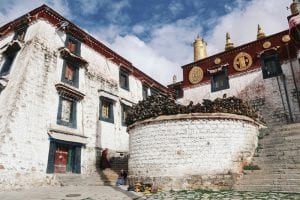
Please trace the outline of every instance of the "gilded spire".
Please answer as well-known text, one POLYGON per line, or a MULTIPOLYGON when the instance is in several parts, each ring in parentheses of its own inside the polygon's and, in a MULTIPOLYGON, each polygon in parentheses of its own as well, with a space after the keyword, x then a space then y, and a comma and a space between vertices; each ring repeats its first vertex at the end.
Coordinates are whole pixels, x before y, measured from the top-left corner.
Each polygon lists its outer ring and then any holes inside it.
POLYGON ((292 4, 290 6, 291 13, 292 15, 299 14, 299 12, 297 6, 298 2, 297 4, 296 0, 293 0, 292 4))
POLYGON ((206 46, 207 45, 203 38, 198 35, 193 44, 194 48, 194 61, 196 61, 207 57, 206 46))
POLYGON ((258 23, 257 30, 257 39, 261 39, 265 37, 265 34, 262 29, 260 25, 258 23))
POLYGON ((232 41, 231 40, 230 35, 227 31, 226 36, 226 40, 225 51, 230 49, 234 48, 234 45, 232 41))

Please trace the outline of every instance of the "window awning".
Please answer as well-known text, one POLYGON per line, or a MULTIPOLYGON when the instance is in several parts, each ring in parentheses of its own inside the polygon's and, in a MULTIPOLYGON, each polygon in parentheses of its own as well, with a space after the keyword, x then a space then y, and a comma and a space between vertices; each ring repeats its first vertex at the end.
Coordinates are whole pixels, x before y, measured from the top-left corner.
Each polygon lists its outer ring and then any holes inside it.
POLYGON ((111 93, 103 90, 99 90, 99 96, 105 97, 112 100, 116 102, 120 99, 119 98, 118 96, 111 93))
POLYGON ((48 132, 48 134, 50 137, 51 138, 58 140, 72 142, 84 144, 88 143, 87 142, 87 137, 82 135, 80 135, 69 133, 54 129, 50 129, 48 132))

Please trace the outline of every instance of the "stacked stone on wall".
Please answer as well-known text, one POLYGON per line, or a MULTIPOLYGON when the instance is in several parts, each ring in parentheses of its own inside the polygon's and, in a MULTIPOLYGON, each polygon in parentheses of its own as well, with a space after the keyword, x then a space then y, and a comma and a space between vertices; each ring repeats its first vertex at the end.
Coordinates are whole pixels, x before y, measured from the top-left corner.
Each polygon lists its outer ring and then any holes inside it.
POLYGON ((259 126, 255 121, 246 116, 224 113, 191 113, 166 116, 162 116, 138 122, 129 127, 130 142, 129 173, 129 179, 131 184, 138 181, 154 184, 164 189, 194 189, 198 188, 211 189, 230 189, 238 176, 242 173, 243 166, 249 164, 257 146, 257 138, 259 126))

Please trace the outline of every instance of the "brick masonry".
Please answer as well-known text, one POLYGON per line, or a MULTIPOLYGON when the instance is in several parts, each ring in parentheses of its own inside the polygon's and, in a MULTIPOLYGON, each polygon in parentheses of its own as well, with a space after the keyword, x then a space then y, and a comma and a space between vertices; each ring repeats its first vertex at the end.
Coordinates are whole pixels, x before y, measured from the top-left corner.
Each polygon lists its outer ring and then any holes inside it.
POLYGON ((156 184, 163 188, 182 189, 200 188, 223 189, 231 187, 235 177, 242 172, 243 165, 247 164, 251 159, 254 153, 257 143, 258 125, 246 117, 229 114, 211 115, 208 114, 199 118, 194 115, 182 115, 170 116, 164 120, 162 116, 152 121, 138 123, 129 129, 130 139, 129 151, 130 155, 129 160, 129 171, 130 179, 133 183, 138 180, 156 184))
MULTIPOLYGON (((84 138, 81 154, 81 174, 91 174, 96 172, 96 165, 99 158, 101 149, 108 148, 114 152, 128 152, 128 135, 126 131, 126 127, 121 124, 121 101, 125 101, 129 104, 142 99, 142 82, 133 76, 129 76, 130 92, 119 87, 119 66, 83 44, 81 46, 81 56, 88 61, 88 66, 79 68, 79 91, 85 95, 83 99, 77 103, 77 129, 62 126, 56 124, 59 99, 55 84, 61 83, 61 77, 63 62, 58 49, 64 46, 66 35, 58 30, 46 21, 39 20, 29 26, 21 49, 18 53, 8 75, 4 77, 7 81, 7 85, 0 95, 0 190, 14 189, 49 184, 56 184, 56 177, 52 174, 46 174, 49 147, 50 133, 58 132, 66 137, 72 137, 79 141, 84 138), (114 100, 114 123, 110 123, 99 120, 99 98, 102 94, 100 90, 113 94, 114 100)), ((3 46, 12 40, 13 34, 1 38, 0 46, 3 46)), ((0 58, 1 65, 4 57, 0 58)))

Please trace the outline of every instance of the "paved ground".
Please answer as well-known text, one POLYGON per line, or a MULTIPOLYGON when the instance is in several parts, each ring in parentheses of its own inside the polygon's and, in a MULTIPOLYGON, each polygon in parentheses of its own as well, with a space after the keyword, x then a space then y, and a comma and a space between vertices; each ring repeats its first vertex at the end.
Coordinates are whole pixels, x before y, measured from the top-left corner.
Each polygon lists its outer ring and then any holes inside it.
POLYGON ((28 189, 19 191, 4 192, 0 192, 0 200, 129 200, 136 199, 143 194, 136 194, 133 192, 126 192, 127 187, 95 186, 65 186, 63 187, 40 187, 32 189, 28 189))
POLYGON ((126 190, 126 186, 121 187, 99 186, 84 186, 86 187, 78 186, 68 186, 66 187, 42 187, 31 189, 24 190, 20 191, 4 192, 0 192, 0 199, 3 200, 133 200, 131 199, 140 200, 191 200, 210 200, 208 199, 217 200, 285 200, 300 200, 300 194, 284 193, 266 193, 244 192, 225 191, 219 192, 205 191, 201 190, 189 191, 183 191, 173 192, 175 191, 163 192, 157 193, 150 196, 145 196, 141 193, 127 192, 126 190))

